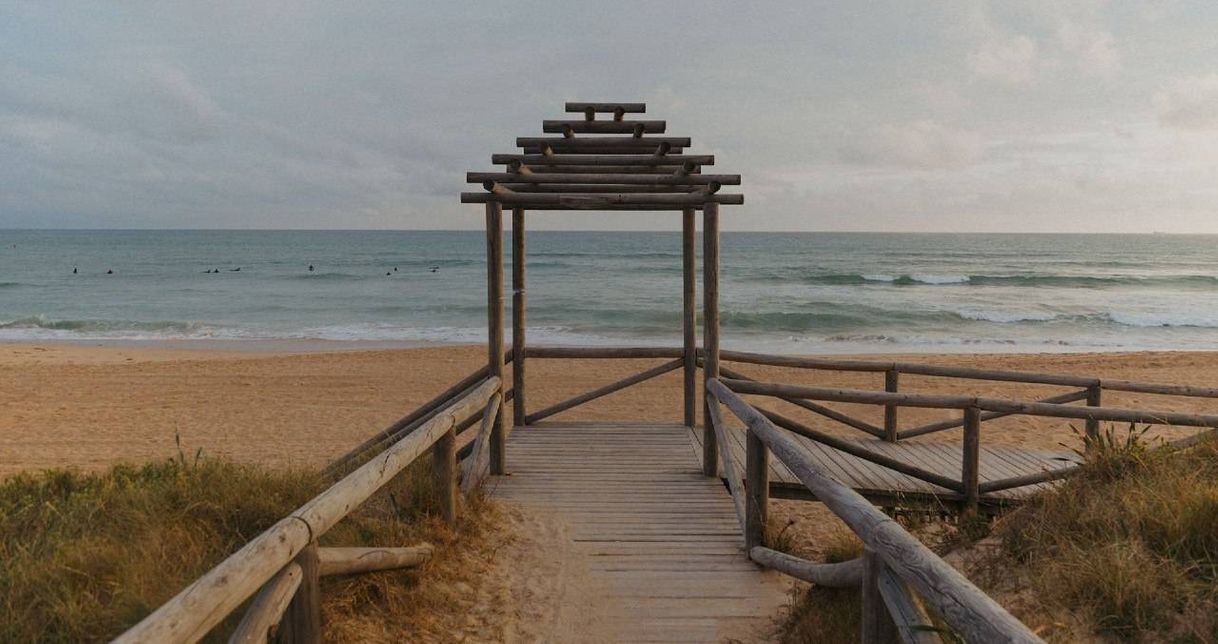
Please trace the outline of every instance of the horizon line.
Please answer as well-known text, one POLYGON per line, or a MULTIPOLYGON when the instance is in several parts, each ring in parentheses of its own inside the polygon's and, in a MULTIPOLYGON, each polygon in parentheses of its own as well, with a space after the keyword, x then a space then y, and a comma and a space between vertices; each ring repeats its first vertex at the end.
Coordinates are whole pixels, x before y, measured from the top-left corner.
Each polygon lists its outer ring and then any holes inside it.
MULTIPOLYGON (((243 228, 144 228, 140 227, 88 228, 51 227, 41 228, 16 227, 0 227, 0 233, 5 232, 444 232, 449 233, 472 232, 484 232, 484 228, 243 228)), ((1010 235, 1014 236, 1053 235, 1138 236, 1216 236, 1218 232, 1185 232, 1163 231, 1129 232, 1043 231, 958 231, 846 230, 722 230, 721 234, 743 233, 748 234, 858 234, 865 235, 888 234, 911 235, 1010 235)), ((680 233, 680 230, 635 229, 572 229, 530 228, 527 232, 595 233, 680 233)), ((511 230, 511 225, 505 225, 503 230, 511 230)))

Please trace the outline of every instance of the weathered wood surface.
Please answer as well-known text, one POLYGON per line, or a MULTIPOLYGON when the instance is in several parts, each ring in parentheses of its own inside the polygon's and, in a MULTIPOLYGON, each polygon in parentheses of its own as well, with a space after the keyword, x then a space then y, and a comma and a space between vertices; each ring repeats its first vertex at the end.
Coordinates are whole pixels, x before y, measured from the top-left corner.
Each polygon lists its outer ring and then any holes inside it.
POLYGON ((620 390, 659 376, 682 367, 683 361, 679 358, 670 362, 665 363, 598 388, 578 395, 526 416, 526 424, 532 424, 550 416, 575 407, 620 390))
MULTIPOLYGON (((789 433, 779 429, 764 416, 721 382, 716 380, 708 382, 707 393, 718 398, 787 466, 817 499, 845 523, 876 556, 924 599, 966 642, 1042 642, 1033 632, 898 524, 857 493, 826 475, 812 464, 789 433)), ((863 583, 864 589, 869 588, 865 569, 863 583)), ((865 625, 863 641, 868 641, 865 625)), ((868 611, 864 608, 864 623, 868 611)))
MULTIPOLYGON (((189 585, 177 595, 115 640, 121 643, 152 642, 193 642, 201 638, 310 545, 310 541, 323 534, 392 479, 463 418, 485 404, 501 386, 499 378, 491 377, 462 399, 307 503, 254 538, 243 547, 189 585)), ((298 561, 304 573, 302 586, 309 581, 308 561, 298 561)))
POLYGON ((724 633, 758 633, 787 605, 789 582, 775 571, 764 571, 748 561, 732 501, 720 482, 700 475, 700 452, 693 453, 683 425, 603 425, 544 423, 512 432, 508 443, 513 465, 511 476, 491 478, 487 486, 497 498, 564 517, 578 552, 589 561, 589 582, 603 602, 604 620, 617 641, 720 641, 724 633))
POLYGON ((336 547, 320 548, 318 552, 319 564, 319 575, 324 576, 356 574, 403 568, 417 567, 430 559, 435 551, 432 545, 424 543, 417 546, 407 547, 336 547))
MULTIPOLYGON (((800 436, 791 435, 817 467, 827 475, 872 499, 897 496, 932 497, 955 501, 960 499, 961 494, 895 471, 800 436)), ((1029 476, 1070 466, 1080 460, 1077 454, 1066 450, 1059 451, 983 445, 979 449, 979 480, 981 484, 1021 476, 1029 476)), ((841 439, 865 448, 957 480, 962 476, 962 444, 958 441, 902 441, 894 444, 877 438, 851 437, 841 439)), ((782 498, 807 498, 803 486, 785 466, 771 458, 770 467, 770 491, 774 496, 782 498)), ((1033 481, 1030 485, 981 494, 981 502, 1013 502, 1054 485, 1052 481, 1033 481)), ((744 430, 729 418, 728 441, 736 459, 742 463, 745 456, 744 430)), ((700 451, 702 428, 689 431, 691 441, 700 451)))
POLYGON ((264 644, 271 640, 272 631, 280 622, 302 579, 302 569, 297 563, 291 563, 264 585, 252 601, 243 618, 228 640, 229 644, 264 644))
POLYGON ((819 563, 806 560, 762 546, 758 546, 750 548, 750 558, 757 563, 810 583, 822 586, 839 588, 860 586, 864 563, 861 558, 839 563, 819 563))

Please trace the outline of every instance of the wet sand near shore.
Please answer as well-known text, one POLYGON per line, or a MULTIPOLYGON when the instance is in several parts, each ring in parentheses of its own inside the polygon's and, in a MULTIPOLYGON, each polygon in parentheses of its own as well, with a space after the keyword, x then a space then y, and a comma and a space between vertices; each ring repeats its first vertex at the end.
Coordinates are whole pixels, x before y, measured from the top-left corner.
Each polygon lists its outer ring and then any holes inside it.
MULTIPOLYGON (((101 468, 115 463, 160 460, 177 454, 176 437, 185 451, 277 466, 318 466, 386 426, 482 364, 486 351, 477 345, 388 348, 342 345, 106 345, 24 343, 0 345, 0 474, 54 467, 101 468)), ((919 361, 976 367, 1042 371, 1211 386, 1218 384, 1218 352, 1132 352, 1088 354, 1020 354, 861 356, 866 359, 919 361)), ((527 402, 532 411, 659 363, 648 360, 529 360, 527 402)), ((680 422, 681 415, 681 375, 679 370, 556 416, 552 420, 628 420, 680 422)), ((1079 444, 1068 420, 1010 416, 983 424, 983 443, 1059 448, 1079 444)), ((1034 398, 1066 391, 1059 387, 902 376, 901 391, 1034 398)), ((762 380, 875 389, 883 387, 883 374, 812 371, 740 365, 735 369, 762 380)), ((1218 413, 1218 401, 1105 392, 1104 405, 1218 413)), ((949 417, 954 412, 901 409, 902 427, 949 417)), ((881 409, 843 404, 839 408, 871 422, 881 422, 881 409)), ((850 435, 853 431, 800 411, 796 414, 825 429, 850 435)), ((926 438, 959 440, 952 431, 926 438)), ((1193 432, 1184 429, 1161 432, 1173 436, 1193 432)), ((776 409, 794 410, 775 402, 776 409)))

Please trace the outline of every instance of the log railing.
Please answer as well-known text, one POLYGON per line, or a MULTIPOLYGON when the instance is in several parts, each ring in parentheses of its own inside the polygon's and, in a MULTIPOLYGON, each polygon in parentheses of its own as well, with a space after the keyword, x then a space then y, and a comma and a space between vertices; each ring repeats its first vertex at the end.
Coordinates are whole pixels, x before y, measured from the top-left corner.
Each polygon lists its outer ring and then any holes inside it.
MULTIPOLYGON (((1075 390, 1034 401, 1053 405, 1085 400, 1087 407, 1101 407, 1103 390, 1162 395, 1218 399, 1218 388, 1198 387, 1187 385, 1151 383, 1054 373, 985 369, 918 363, 786 356, 736 351, 720 351, 719 358, 724 362, 827 371, 884 373, 885 377, 885 393, 898 394, 900 374, 976 380, 1071 387, 1075 390)), ((899 402, 890 402, 884 405, 884 424, 882 428, 827 408, 807 405, 807 399, 795 404, 891 442, 964 426, 963 419, 951 419, 901 430, 897 428, 899 402)), ((1102 418, 1078 417, 1084 419, 1087 434, 1095 436, 1102 418)), ((995 411, 983 414, 981 420, 989 420, 1017 412, 995 411)), ((741 380, 748 378, 738 374, 731 377, 741 380)))
POLYGON ((491 435, 505 395, 500 378, 479 370, 333 463, 326 471, 335 475, 353 467, 342 479, 254 538, 115 640, 123 643, 146 642, 197 642, 250 598, 254 598, 229 642, 266 642, 277 630, 280 640, 294 642, 320 642, 321 635, 319 578, 326 575, 351 574, 417 566, 429 559, 433 550, 426 543, 411 547, 361 548, 318 547, 322 536, 429 450, 432 455, 434 480, 442 515, 451 525, 457 518, 459 477, 461 490, 467 493, 478 485, 489 469, 491 435), (457 472, 457 433, 481 418, 482 422, 460 477, 457 472))
POLYGON ((935 641, 932 624, 914 598, 913 592, 940 615, 950 628, 969 642, 1041 642, 1033 632, 894 521, 853 490, 819 473, 795 441, 719 379, 707 381, 707 392, 716 402, 724 404, 748 427, 747 513, 746 544, 752 560, 803 579, 827 586, 861 587, 862 606, 862 642, 884 642, 899 636, 905 642, 935 641), (776 456, 797 478, 862 540, 865 548, 862 559, 840 564, 817 564, 768 549, 762 540, 767 511, 764 494, 753 493, 767 487, 766 456, 754 455, 754 451, 776 456))
MULTIPOLYGON (((1078 465, 983 483, 979 483, 980 427, 988 412, 990 418, 1008 415, 1020 415, 1077 419, 1093 422, 1106 421, 1218 429, 1218 415, 1105 407, 1081 407, 1055 402, 1014 400, 967 396, 918 394, 790 385, 729 378, 723 378, 719 383, 737 394, 769 396, 783 400, 808 400, 876 405, 888 408, 910 407, 960 410, 963 416, 957 425, 964 427, 964 439, 962 444, 961 479, 957 480, 914 466, 867 448, 855 442, 822 432, 765 408, 755 407, 755 411, 774 425, 868 461, 961 494, 966 510, 976 510, 980 495, 1068 477, 1077 471, 1078 465)), ((1071 398, 1078 399, 1079 394, 1069 394, 1071 398)))
MULTIPOLYGON (((536 359, 645 359, 668 358, 672 360, 554 404, 529 414, 524 408, 521 399, 517 400, 516 418, 524 418, 524 424, 531 424, 610 394, 652 379, 686 366, 686 385, 693 382, 688 365, 694 356, 678 348, 636 347, 524 347, 523 358, 536 359)), ((516 387, 524 388, 523 379, 518 379, 516 387)), ((687 405, 690 395, 686 393, 687 405)))

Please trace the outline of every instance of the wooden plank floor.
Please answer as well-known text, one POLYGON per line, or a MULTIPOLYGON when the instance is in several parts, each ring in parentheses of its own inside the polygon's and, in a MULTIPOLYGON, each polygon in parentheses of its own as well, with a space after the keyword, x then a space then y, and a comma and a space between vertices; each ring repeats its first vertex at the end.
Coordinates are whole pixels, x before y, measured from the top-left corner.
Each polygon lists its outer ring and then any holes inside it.
MULTIPOLYGON (((626 642, 715 642, 729 636, 746 640, 770 627, 788 601, 790 582, 779 573, 763 570, 748 561, 743 550, 743 538, 730 498, 721 481, 703 477, 685 427, 679 425, 577 424, 543 423, 513 430, 508 441, 508 476, 492 477, 488 489, 499 499, 562 515, 578 550, 589 563, 590 582, 603 593, 608 639, 626 642)), ((589 633, 589 641, 604 639, 589 633)))
MULTIPOLYGON (((877 501, 884 497, 907 497, 911 499, 941 499, 947 501, 958 499, 958 493, 900 473, 801 436, 788 434, 798 442, 814 464, 826 475, 877 501)), ((986 446, 983 441, 980 451, 979 480, 985 482, 1065 467, 1080 460, 1074 452, 998 446, 986 446)), ((870 436, 846 439, 864 448, 957 480, 961 477, 962 447, 961 442, 945 441, 901 441, 893 444, 870 436)), ((770 465, 771 491, 776 496, 800 498, 806 495, 806 489, 780 461, 771 457, 770 465)), ((1012 503, 1054 485, 1050 482, 995 492, 983 495, 981 500, 993 503, 1012 503)), ((729 432, 733 453, 738 463, 744 464, 744 428, 732 427, 729 432)), ((688 431, 693 446, 700 451, 702 440, 702 429, 688 431)))

